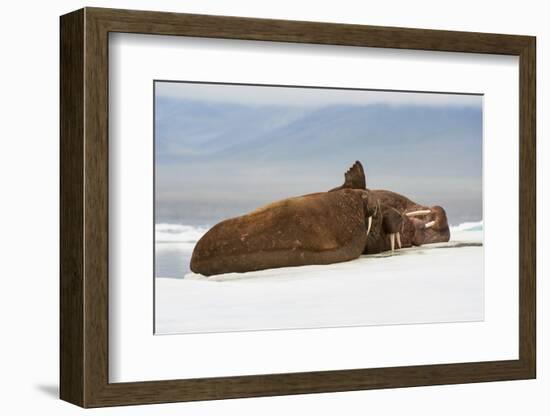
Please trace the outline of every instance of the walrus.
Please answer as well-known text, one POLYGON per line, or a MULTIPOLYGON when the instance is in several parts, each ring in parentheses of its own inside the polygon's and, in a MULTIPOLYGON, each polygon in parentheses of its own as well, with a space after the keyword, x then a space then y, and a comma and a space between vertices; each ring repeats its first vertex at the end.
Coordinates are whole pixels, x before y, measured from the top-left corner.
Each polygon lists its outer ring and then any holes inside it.
POLYGON ((357 161, 344 175, 344 184, 328 191, 332 192, 344 189, 363 189, 368 192, 370 202, 376 204, 374 215, 369 219, 372 223, 372 229, 368 237, 364 254, 374 254, 389 250, 394 251, 397 244, 397 248, 416 246, 433 243, 446 242, 450 240, 450 232, 445 211, 441 206, 427 206, 418 204, 405 196, 394 192, 381 189, 367 189, 367 182, 364 170, 361 162, 357 161))
POLYGON ((406 219, 397 209, 377 201, 377 206, 373 215, 371 231, 368 236, 366 246, 363 254, 374 254, 391 250, 392 253, 396 248, 400 249, 403 245, 401 239, 403 232, 406 219))
POLYGON ((419 246, 425 244, 444 242, 448 242, 450 238, 450 231, 445 210, 440 206, 425 206, 417 203, 404 196, 391 191, 383 190, 370 190, 371 198, 386 206, 392 207, 402 215, 403 221, 401 230, 396 235, 402 247, 419 246))
POLYGON ((343 189, 338 191, 315 193, 286 199, 272 203, 242 216, 225 220, 215 225, 199 240, 194 249, 191 260, 190 267, 193 272, 208 276, 216 274, 251 271, 292 266, 334 263, 348 261, 359 257, 363 252, 366 244, 370 218, 374 213, 367 191, 359 189, 343 189))
POLYGON ((440 206, 427 206, 421 205, 400 194, 386 190, 372 190, 367 188, 364 170, 360 162, 356 161, 354 165, 346 172, 344 184, 328 192, 338 191, 344 189, 362 189, 367 190, 371 204, 376 204, 374 215, 369 219, 372 223, 372 230, 369 234, 364 254, 374 254, 389 250, 393 251, 397 248, 416 246, 424 244, 450 241, 450 233, 445 210, 440 206))
POLYGON ((396 242, 398 248, 440 241, 448 241, 449 233, 445 211, 440 207, 426 207, 415 203, 406 197, 389 191, 367 189, 363 167, 357 160, 344 176, 344 184, 327 192, 321 192, 285 199, 272 203, 241 216, 225 220, 212 227, 198 242, 193 251, 190 267, 193 272, 208 276, 218 274, 236 272, 240 273, 273 268, 344 262, 357 258, 362 254, 378 253, 389 250, 394 251, 396 242))

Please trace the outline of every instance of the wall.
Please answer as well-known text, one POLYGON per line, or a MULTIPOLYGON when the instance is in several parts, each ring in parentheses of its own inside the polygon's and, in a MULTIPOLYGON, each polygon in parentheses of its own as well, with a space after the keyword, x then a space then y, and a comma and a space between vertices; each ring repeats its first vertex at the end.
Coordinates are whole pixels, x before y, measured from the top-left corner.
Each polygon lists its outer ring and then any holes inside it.
POLYGON ((538 79, 539 257, 539 378, 534 381, 507 382, 300 396, 135 407, 122 409, 92 410, 87 414, 257 414, 303 413, 396 414, 449 415, 495 413, 541 415, 550 405, 547 394, 550 388, 549 365, 543 350, 546 333, 542 332, 542 324, 547 316, 543 303, 550 300, 550 296, 543 282, 542 233, 550 231, 541 214, 548 204, 543 201, 542 183, 549 170, 541 168, 544 162, 550 162, 549 146, 544 139, 544 105, 550 94, 544 73, 550 70, 544 66, 550 53, 550 34, 544 2, 467 1, 453 2, 425 1, 363 2, 347 0, 316 2, 285 0, 265 2, 238 0, 222 2, 212 0, 200 1, 67 1, 31 2, 22 0, 3 4, 0 29, 2 33, 1 90, 2 150, 0 154, 2 201, 0 208, 2 223, 0 238, 3 287, 0 296, 2 335, 0 361, 2 398, 0 406, 4 414, 19 414, 34 410, 57 415, 76 414, 82 410, 56 399, 58 378, 58 62, 58 16, 83 6, 95 6, 307 20, 537 35, 538 39, 538 79))

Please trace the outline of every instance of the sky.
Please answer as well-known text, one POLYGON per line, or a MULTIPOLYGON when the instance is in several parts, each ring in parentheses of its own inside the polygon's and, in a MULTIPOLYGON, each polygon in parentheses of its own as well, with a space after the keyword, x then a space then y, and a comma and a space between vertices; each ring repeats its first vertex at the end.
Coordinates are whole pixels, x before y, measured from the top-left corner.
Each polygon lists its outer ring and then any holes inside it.
POLYGON ((291 87, 194 83, 157 81, 155 87, 155 210, 157 223, 163 222, 208 226, 229 217, 240 215, 279 199, 326 190, 342 184, 345 171, 358 159, 363 163, 367 177, 367 188, 386 189, 401 193, 422 204, 444 206, 452 225, 482 219, 482 113, 483 97, 478 95, 291 87))

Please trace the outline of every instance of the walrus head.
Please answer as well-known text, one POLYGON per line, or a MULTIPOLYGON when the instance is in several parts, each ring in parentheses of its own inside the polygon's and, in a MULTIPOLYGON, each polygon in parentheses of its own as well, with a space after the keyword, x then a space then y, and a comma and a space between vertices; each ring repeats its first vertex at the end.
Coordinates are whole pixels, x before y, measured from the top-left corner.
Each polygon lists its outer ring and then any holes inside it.
POLYGON ((445 210, 440 206, 435 206, 425 209, 405 213, 414 227, 414 231, 413 244, 418 245, 441 242, 447 242, 450 238, 450 231, 445 210))
MULTIPOLYGON (((392 207, 381 202, 377 199, 375 205, 374 213, 371 218, 372 225, 371 230, 367 237, 367 243, 363 253, 368 254, 373 254, 388 250, 394 251, 397 248, 402 248, 402 241, 401 237, 403 232, 406 220, 410 224, 400 211, 392 207)), ((375 197, 371 195, 371 200, 375 197)))

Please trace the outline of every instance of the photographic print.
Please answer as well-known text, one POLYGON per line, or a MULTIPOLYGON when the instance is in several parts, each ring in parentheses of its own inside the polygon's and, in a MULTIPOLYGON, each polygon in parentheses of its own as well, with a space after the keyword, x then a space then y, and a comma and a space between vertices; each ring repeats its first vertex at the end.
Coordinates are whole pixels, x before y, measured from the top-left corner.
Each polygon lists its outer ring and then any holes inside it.
POLYGON ((155 334, 172 334, 381 325, 416 324, 483 321, 484 315, 482 161, 483 157, 483 98, 482 94, 375 90, 296 86, 235 84, 179 81, 154 81, 155 212, 155 334))

